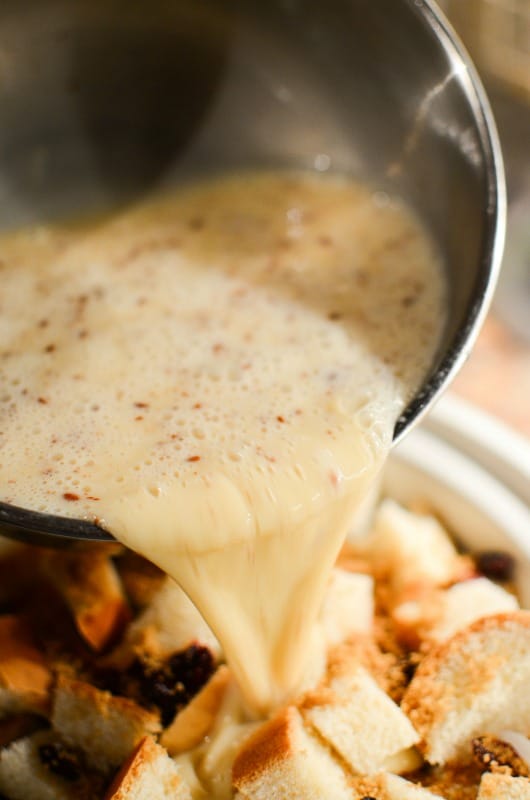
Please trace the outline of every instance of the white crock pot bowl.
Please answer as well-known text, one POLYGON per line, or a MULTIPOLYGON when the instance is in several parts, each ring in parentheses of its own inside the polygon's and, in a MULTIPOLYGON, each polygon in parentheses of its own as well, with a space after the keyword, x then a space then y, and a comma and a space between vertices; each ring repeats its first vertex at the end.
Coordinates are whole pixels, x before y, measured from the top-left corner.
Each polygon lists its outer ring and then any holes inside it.
POLYGON ((383 477, 383 493, 402 503, 425 501, 446 524, 464 546, 473 552, 492 549, 506 551, 515 557, 517 566, 515 578, 522 605, 530 608, 530 442, 497 420, 449 393, 437 405, 419 427, 410 433, 393 451, 383 477))

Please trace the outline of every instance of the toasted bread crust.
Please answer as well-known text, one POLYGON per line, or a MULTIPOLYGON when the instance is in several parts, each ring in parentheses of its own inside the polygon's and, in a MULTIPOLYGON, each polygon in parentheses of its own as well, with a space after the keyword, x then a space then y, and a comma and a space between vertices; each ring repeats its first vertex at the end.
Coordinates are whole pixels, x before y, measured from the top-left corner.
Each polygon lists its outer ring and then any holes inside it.
POLYGON ((483 649, 486 639, 491 648, 497 634, 515 634, 530 649, 530 611, 517 610, 482 618, 468 627, 458 632, 448 640, 430 650, 421 662, 402 700, 402 707, 422 737, 421 748, 424 752, 428 751, 427 741, 434 726, 443 721, 451 710, 458 707, 458 693, 463 691, 463 685, 468 698, 483 694, 502 666, 507 664, 512 654, 504 648, 502 643, 485 657, 483 649), (444 669, 452 670, 452 662, 457 665, 459 679, 458 684, 441 674, 444 669))
POLYGON ((217 670, 206 684, 184 709, 178 713, 171 725, 162 733, 161 743, 172 756, 191 749, 198 745, 210 731, 220 707, 231 676, 230 670, 223 664, 217 670))
MULTIPOLYGON (((114 779, 105 796, 104 800, 127 800, 131 797, 137 796, 137 787, 143 775, 150 767, 155 771, 160 760, 167 760, 173 767, 173 763, 169 761, 166 751, 156 743, 150 736, 146 736, 138 744, 129 757, 124 763, 114 779)), ((173 775, 164 775, 163 786, 150 788, 154 795, 157 789, 161 797, 177 797, 178 793, 182 788, 182 781, 175 767, 173 775)), ((158 772, 162 772, 161 768, 158 772)))
POLYGON ((52 675, 43 653, 38 648, 33 638, 31 630, 22 617, 15 615, 5 615, 0 617, 0 687, 4 688, 13 699, 14 703, 18 703, 21 709, 45 713, 49 710, 50 694, 52 675))
POLYGON ((131 613, 115 568, 106 552, 91 549, 74 553, 48 552, 43 560, 43 569, 50 577, 71 611, 76 626, 80 634, 93 650, 98 652, 108 647, 121 634, 131 617, 131 613))
POLYGON ((232 772, 233 783, 237 786, 243 783, 258 780, 260 776, 275 764, 288 758, 293 754, 292 739, 294 727, 298 719, 298 713, 294 707, 289 706, 280 710, 278 714, 249 737, 235 759, 232 772))

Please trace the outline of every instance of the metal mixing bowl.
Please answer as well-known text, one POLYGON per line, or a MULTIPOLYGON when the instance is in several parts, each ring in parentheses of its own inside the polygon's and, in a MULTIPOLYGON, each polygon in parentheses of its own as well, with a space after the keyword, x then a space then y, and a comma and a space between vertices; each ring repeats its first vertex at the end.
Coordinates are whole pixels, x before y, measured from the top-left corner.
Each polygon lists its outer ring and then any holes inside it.
MULTIPOLYGON (((171 185, 189 176, 249 166, 283 166, 347 172, 372 183, 379 191, 402 195, 418 212, 435 237, 447 261, 451 293, 448 324, 440 351, 425 383, 396 426, 396 442, 447 385, 469 352, 492 295, 502 249, 505 209, 503 172, 494 123, 476 72, 432 2, 418 0, 156 0, 3 0, 0 9, 0 222, 3 227, 112 207, 171 185)), ((106 538, 106 534, 88 522, 61 519, 0 504, 0 529, 9 535, 34 538, 43 532, 57 537, 106 538)))

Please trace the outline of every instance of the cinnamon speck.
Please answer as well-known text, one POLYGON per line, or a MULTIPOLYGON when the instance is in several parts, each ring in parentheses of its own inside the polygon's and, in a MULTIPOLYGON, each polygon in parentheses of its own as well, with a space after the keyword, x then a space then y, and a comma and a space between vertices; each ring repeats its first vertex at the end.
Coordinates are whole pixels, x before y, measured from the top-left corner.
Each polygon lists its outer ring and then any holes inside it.
POLYGON ((201 457, 199 455, 195 455, 187 458, 187 461, 190 462, 196 462, 200 461, 201 457))
POLYGON ((48 404, 48 400, 45 398, 41 396, 40 395, 37 399, 38 403, 43 404, 48 404))
POLYGON ((280 415, 279 414, 276 418, 278 422, 283 423, 286 421, 284 417, 280 415))
POLYGON ((76 502, 74 501, 79 501, 80 497, 76 494, 71 492, 67 492, 63 493, 63 498, 67 501, 76 502))
POLYGON ((55 351, 56 349, 56 345, 52 343, 50 343, 44 348, 44 352, 47 353, 51 353, 55 351))

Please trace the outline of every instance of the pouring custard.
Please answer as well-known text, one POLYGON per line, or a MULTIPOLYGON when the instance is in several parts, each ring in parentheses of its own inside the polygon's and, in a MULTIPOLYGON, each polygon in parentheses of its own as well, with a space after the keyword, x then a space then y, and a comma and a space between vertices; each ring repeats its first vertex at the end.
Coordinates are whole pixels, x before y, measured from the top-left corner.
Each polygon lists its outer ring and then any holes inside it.
POLYGON ((302 174, 257 173, 230 176, 184 188, 174 195, 82 225, 43 227, 3 235, 0 245, 1 312, 0 317, 0 494, 3 501, 38 511, 97 521, 119 540, 160 566, 183 587, 214 631, 247 700, 257 712, 264 712, 296 691, 308 656, 310 636, 332 565, 358 509, 377 478, 391 444, 394 424, 430 365, 443 327, 446 290, 440 259, 423 228, 403 205, 345 178, 302 174))

